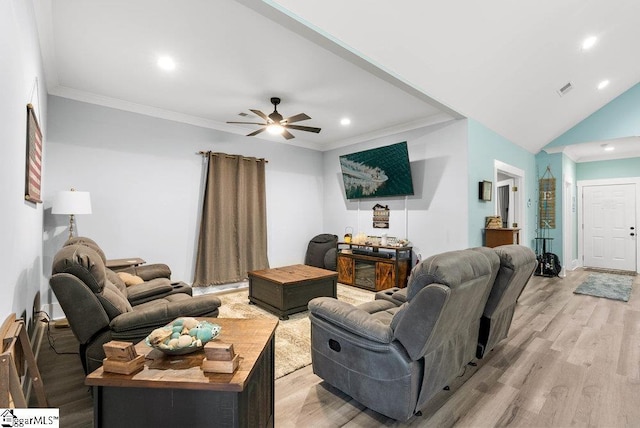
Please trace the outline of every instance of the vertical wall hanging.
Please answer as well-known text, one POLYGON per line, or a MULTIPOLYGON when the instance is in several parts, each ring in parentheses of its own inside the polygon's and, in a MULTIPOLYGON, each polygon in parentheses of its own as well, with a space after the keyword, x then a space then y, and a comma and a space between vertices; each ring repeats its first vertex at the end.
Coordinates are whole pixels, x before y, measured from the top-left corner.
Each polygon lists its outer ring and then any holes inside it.
POLYGON ((556 229, 556 224, 555 212, 556 204, 556 180, 551 171, 548 165, 545 172, 539 180, 539 229, 556 229))
POLYGON ((42 134, 32 105, 27 103, 27 118, 26 155, 25 192, 25 199, 31 202, 38 203, 42 203, 41 196, 41 181, 42 159, 42 134))

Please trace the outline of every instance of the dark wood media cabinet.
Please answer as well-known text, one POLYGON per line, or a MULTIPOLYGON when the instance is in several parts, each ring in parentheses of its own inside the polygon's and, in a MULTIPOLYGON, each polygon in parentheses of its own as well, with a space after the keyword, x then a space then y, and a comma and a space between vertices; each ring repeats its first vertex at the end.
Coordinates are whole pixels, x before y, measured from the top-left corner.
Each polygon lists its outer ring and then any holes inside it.
POLYGON ((402 288, 406 287, 408 277, 411 270, 412 247, 397 247, 339 242, 338 247, 337 267, 338 273, 338 282, 374 291, 378 291, 394 287, 402 288), (363 253, 357 255, 358 249, 363 253))

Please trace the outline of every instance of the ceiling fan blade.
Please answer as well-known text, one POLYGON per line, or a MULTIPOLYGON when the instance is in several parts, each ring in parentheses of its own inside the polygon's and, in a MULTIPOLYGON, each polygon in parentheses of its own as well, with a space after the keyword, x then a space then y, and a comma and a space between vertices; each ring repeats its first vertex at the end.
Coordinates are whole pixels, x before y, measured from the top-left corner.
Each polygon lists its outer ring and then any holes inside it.
POLYGON ((304 113, 300 113, 300 114, 295 115, 285 119, 284 120, 287 124, 301 121, 311 119, 311 117, 310 117, 304 113))
POLYGON ((284 127, 292 129, 310 132, 319 133, 321 130, 321 128, 304 126, 297 125, 293 125, 285 124, 284 127))
POLYGON ((264 123, 252 122, 240 122, 232 121, 228 121, 225 123, 232 124, 250 124, 261 125, 265 126, 268 125, 264 123))
POLYGON ((263 127, 249 134, 246 135, 248 136, 254 136, 259 134, 266 130, 266 127, 263 127))
POLYGON ((294 135, 289 132, 285 129, 284 129, 281 135, 287 140, 295 138, 294 135))
POLYGON ((268 123, 270 122, 270 120, 267 115, 266 115, 262 112, 260 110, 250 109, 250 111, 260 117, 268 123))

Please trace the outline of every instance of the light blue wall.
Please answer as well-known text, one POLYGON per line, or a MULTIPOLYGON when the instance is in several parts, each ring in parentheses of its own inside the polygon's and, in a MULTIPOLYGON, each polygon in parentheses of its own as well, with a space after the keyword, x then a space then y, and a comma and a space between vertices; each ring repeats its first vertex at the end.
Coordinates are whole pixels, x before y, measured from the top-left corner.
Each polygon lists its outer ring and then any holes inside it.
POLYGON ((561 153, 549 154, 543 151, 536 155, 537 172, 536 173, 536 187, 538 190, 538 180, 542 178, 556 178, 555 199, 555 228, 546 228, 540 227, 539 209, 538 209, 540 202, 539 191, 536 192, 536 211, 535 215, 536 237, 541 238, 552 238, 552 241, 548 241, 546 251, 555 253, 562 261, 562 208, 563 204, 562 185, 563 163, 563 156, 561 153), (551 173, 546 172, 548 166, 551 173))
MULTIPOLYGON (((604 161, 587 162, 577 164, 577 180, 584 180, 617 178, 640 177, 640 158, 630 158, 628 159, 624 159, 604 161)), ((640 116, 637 120, 640 122, 640 116)))
POLYGON ((587 142, 627 137, 640 135, 640 84, 637 84, 616 98, 550 143, 545 148, 569 145, 587 142))
POLYGON ((493 201, 481 201, 478 196, 478 183, 484 180, 493 181, 494 171, 494 161, 497 160, 525 171, 524 199, 531 203, 525 203, 525 211, 526 233, 522 234, 528 236, 527 242, 521 242, 521 244, 534 248, 533 238, 535 234, 535 228, 536 182, 535 156, 531 153, 513 143, 474 120, 468 119, 468 134, 469 149, 468 153, 469 207, 469 246, 471 247, 483 245, 483 232, 485 224, 485 217, 495 215, 495 205, 493 201))
MULTIPOLYGON (((640 84, 637 84, 557 138, 544 147, 549 148, 602 140, 621 138, 640 135, 640 84)), ((640 158, 575 163, 562 154, 549 155, 543 151, 536 156, 539 171, 543 172, 547 165, 551 162, 555 177, 574 177, 574 183, 573 194, 577 196, 576 191, 576 183, 580 180, 636 177, 640 176, 640 158)), ((557 219, 557 227, 550 235, 554 237, 553 252, 557 254, 562 258, 563 247, 562 242, 562 190, 563 186, 562 180, 558 180, 556 190, 558 196, 557 219)), ((573 252, 572 257, 576 259, 578 252, 577 244, 578 238, 577 209, 572 213, 574 221, 572 241, 573 252)))

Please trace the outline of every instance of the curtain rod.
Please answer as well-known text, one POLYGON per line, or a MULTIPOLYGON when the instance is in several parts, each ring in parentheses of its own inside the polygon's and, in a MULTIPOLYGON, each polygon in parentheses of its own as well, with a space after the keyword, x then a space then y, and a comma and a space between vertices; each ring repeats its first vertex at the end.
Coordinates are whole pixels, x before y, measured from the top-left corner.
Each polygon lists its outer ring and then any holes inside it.
POLYGON ((231 158, 238 156, 242 157, 243 160, 251 160, 262 161, 266 163, 269 161, 263 158, 252 158, 239 155, 230 155, 222 153, 207 151, 199 151, 195 153, 198 154, 202 156, 206 156, 207 155, 212 154, 215 156, 225 155, 226 157, 231 158))

